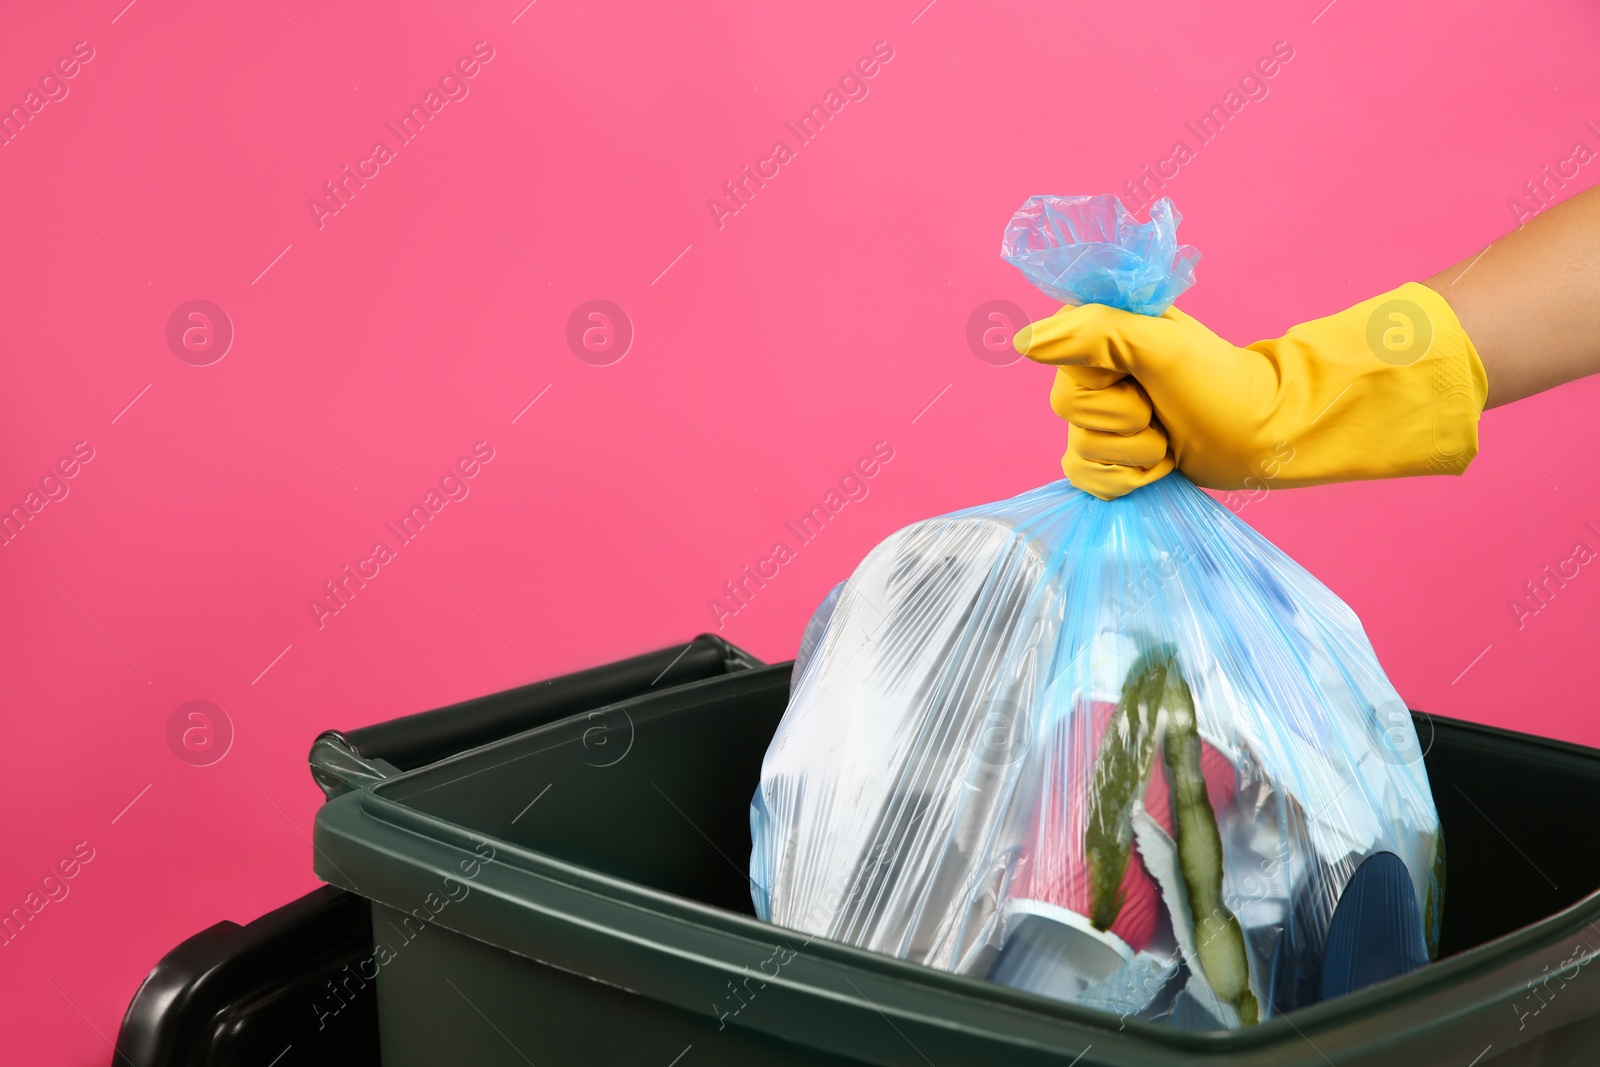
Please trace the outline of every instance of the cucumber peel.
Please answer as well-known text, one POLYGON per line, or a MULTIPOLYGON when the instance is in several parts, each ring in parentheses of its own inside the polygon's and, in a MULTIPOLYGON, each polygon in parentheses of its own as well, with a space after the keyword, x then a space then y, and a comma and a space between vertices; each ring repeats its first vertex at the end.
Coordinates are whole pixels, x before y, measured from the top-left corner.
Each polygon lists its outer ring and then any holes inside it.
POLYGON ((1124 683, 1122 696, 1106 728, 1092 776, 1085 845, 1089 891, 1089 918, 1096 929, 1107 931, 1119 916, 1124 900, 1122 885, 1129 861, 1133 832, 1130 804, 1142 790, 1153 764, 1156 720, 1167 673, 1165 660, 1141 660, 1131 669, 1124 683))
POLYGON ((1171 790, 1178 863, 1194 922, 1197 954, 1203 974, 1219 998, 1236 1006, 1244 1026, 1255 1025, 1260 1017, 1259 1005, 1249 985, 1249 962, 1241 926, 1222 898, 1223 852, 1216 817, 1208 796, 1201 761, 1202 750, 1192 696, 1185 680, 1174 663, 1167 672, 1161 705, 1166 714, 1163 753, 1171 790))
POLYGON ((1446 858, 1444 835, 1442 825, 1434 835, 1434 860, 1431 868, 1424 910, 1423 925, 1427 954, 1430 961, 1437 961, 1439 953, 1442 911, 1445 890, 1446 858))
POLYGON ((1096 929, 1107 931, 1118 918, 1126 898, 1122 888, 1133 838, 1132 801, 1142 793, 1151 772, 1160 720, 1163 757, 1170 785, 1177 863, 1194 924, 1198 965, 1218 998, 1235 1006, 1244 1025, 1258 1024, 1261 1010, 1249 984, 1249 964, 1242 927, 1222 898, 1223 852, 1217 820, 1208 795, 1201 762, 1202 751, 1192 694, 1171 653, 1144 656, 1129 670, 1120 699, 1102 737, 1092 777, 1085 844, 1089 892, 1089 918, 1096 929))

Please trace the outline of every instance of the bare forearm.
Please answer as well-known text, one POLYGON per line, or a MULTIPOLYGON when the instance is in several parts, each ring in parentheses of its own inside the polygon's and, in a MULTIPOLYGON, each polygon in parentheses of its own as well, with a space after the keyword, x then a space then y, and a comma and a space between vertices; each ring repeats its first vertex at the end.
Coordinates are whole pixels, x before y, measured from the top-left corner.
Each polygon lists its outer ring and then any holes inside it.
POLYGON ((1423 282, 1448 300, 1480 355, 1488 378, 1488 408, 1501 405, 1600 371, 1600 190, 1600 186, 1576 195, 1493 243, 1486 251, 1458 264, 1423 282))

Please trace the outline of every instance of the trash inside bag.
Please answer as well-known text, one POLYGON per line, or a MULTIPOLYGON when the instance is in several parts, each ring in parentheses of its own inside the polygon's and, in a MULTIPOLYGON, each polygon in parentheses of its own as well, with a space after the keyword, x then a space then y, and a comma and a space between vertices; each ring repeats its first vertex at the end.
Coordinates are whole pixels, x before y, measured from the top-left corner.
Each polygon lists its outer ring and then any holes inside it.
POLYGON ((787 711, 767 753, 752 807, 752 892, 758 916, 785 927, 1110 1012, 1199 1030, 1241 1027, 1412 970, 1436 955, 1443 894, 1443 841, 1412 721, 1351 610, 1320 582, 1178 473, 1107 503, 1058 481, 1011 499, 916 523, 888 537, 832 592, 808 628, 787 711))

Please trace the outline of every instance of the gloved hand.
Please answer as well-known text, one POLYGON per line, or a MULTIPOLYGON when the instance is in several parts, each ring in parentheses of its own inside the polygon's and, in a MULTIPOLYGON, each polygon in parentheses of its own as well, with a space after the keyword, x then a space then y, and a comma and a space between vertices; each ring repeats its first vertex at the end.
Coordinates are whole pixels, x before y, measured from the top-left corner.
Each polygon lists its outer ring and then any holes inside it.
POLYGON ((1156 318, 1096 305, 1070 307, 1018 331, 1012 343, 1021 354, 1059 368, 1051 396, 1052 408, 1071 424, 1062 470, 1074 485, 1103 499, 1115 499, 1178 468, 1198 485, 1218 489, 1304 486, 1339 481, 1427 474, 1461 474, 1477 452, 1477 422, 1488 392, 1483 364, 1453 311, 1441 295, 1418 283, 1409 283, 1337 314, 1295 326, 1283 337, 1237 348, 1174 307, 1156 318))

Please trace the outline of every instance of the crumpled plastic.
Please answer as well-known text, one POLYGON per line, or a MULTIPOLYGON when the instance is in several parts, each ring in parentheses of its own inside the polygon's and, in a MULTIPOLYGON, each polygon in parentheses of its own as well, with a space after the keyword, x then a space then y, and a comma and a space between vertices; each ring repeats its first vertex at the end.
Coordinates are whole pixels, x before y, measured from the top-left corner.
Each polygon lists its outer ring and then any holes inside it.
POLYGON ((1033 196, 1023 204, 1005 230, 1001 257, 1021 270, 1042 291, 1068 305, 1096 303, 1146 315, 1160 316, 1180 294, 1193 285, 1200 253, 1194 247, 1178 244, 1176 233, 1181 217, 1169 198, 1161 198, 1151 206, 1149 222, 1140 224, 1115 195, 1089 196, 1033 196))
MULTIPOLYGON (((753 899, 758 916, 788 928, 1119 1014, 1203 1030, 1244 1026, 1345 992, 1361 946, 1378 940, 1392 957, 1376 970, 1398 974, 1436 954, 1444 887, 1441 831, 1412 721, 1351 610, 1318 580, 1181 475, 1176 473, 1114 501, 1100 501, 1060 480, 1014 498, 915 523, 883 540, 826 600, 807 629, 787 711, 767 753, 751 807, 753 899)), ((1176 277, 1125 276, 1147 293, 1174 292, 1176 277)), ((1032 224, 1033 200, 1012 227, 1032 224)))

